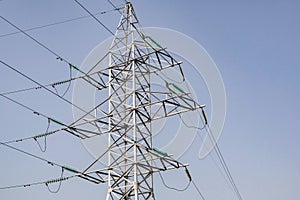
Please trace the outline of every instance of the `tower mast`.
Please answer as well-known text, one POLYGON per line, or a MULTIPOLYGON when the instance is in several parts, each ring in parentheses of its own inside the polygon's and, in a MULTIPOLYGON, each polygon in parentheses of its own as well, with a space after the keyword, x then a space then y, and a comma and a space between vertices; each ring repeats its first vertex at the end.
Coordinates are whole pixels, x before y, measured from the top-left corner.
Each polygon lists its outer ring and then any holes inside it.
MULTIPOLYGON (((139 22, 131 3, 127 2, 124 9, 112 43, 108 53, 109 59, 109 66, 103 70, 94 72, 90 70, 90 78, 99 76, 102 87, 97 89, 104 90, 108 89, 108 97, 93 109, 102 114, 93 121, 88 122, 97 127, 98 133, 92 132, 85 133, 85 138, 106 134, 108 135, 108 149, 79 176, 95 183, 108 183, 108 188, 106 200, 154 200, 153 174, 157 172, 188 166, 172 158, 172 156, 153 147, 152 138, 152 122, 155 120, 160 120, 164 118, 195 110, 205 106, 199 104, 192 98, 190 93, 186 92, 176 85, 163 79, 160 75, 161 72, 170 68, 178 69, 182 74, 182 78, 184 79, 183 73, 179 62, 169 54, 167 50, 159 45, 156 41, 149 36, 145 35, 139 27, 139 22), (108 159, 108 164, 107 169, 90 171, 92 167, 107 153, 108 159), (150 79, 154 76, 163 80, 165 84, 165 88, 158 88, 154 87, 150 79)), ((76 131, 83 130, 80 124, 76 127, 76 131)))

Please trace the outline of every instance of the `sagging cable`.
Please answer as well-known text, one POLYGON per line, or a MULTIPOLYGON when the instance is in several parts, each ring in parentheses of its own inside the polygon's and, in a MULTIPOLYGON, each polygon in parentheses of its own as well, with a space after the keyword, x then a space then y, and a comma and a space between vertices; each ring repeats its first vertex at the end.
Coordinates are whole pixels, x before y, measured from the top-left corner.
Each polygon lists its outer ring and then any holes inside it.
POLYGON ((57 94, 58 95, 62 97, 64 97, 69 90, 71 85, 72 77, 72 70, 73 66, 72 68, 70 64, 69 66, 70 70, 69 73, 70 79, 68 80, 61 81, 51 84, 51 85, 54 89, 57 94), (65 84, 63 83, 68 83, 68 85, 66 89, 62 95, 59 95, 59 93, 55 86, 65 84))
POLYGON ((181 119, 182 123, 188 128, 198 129, 199 130, 203 130, 206 126, 206 124, 205 124, 201 127, 190 125, 186 123, 186 122, 181 115, 182 114, 178 114, 180 119, 181 119))
POLYGON ((37 143, 39 148, 42 152, 46 152, 47 148, 47 136, 49 132, 47 131, 49 131, 50 123, 51 122, 49 118, 48 119, 48 123, 46 131, 43 137, 44 141, 44 147, 43 149, 40 143, 39 144, 38 138, 41 138, 39 137, 33 137, 33 138, 37 143))
POLYGON ((163 184, 166 188, 180 192, 186 191, 189 187, 191 183, 191 181, 189 181, 187 185, 183 188, 182 189, 178 188, 172 187, 168 185, 167 184, 164 179, 161 173, 162 172, 158 172, 163 184))
POLYGON ((46 183, 45 181, 45 184, 50 193, 58 193, 61 187, 62 181, 64 181, 68 179, 68 177, 63 177, 64 170, 63 166, 61 169, 62 169, 60 178, 47 181, 46 183), (57 189, 56 190, 52 190, 49 186, 49 184, 55 183, 59 182, 59 185, 57 189))

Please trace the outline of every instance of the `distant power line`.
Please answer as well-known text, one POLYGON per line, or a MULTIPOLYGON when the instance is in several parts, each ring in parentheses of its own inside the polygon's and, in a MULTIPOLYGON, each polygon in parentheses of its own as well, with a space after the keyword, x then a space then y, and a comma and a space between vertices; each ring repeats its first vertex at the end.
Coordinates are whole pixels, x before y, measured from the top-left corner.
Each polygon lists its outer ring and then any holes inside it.
MULTIPOLYGON (((82 16, 65 20, 55 22, 46 24, 45 25, 37 26, 30 28, 24 29, 25 32, 27 32, 31 31, 45 28, 58 25, 67 23, 80 20, 83 19, 91 17, 90 15, 85 15, 83 16, 82 16)), ((115 9, 104 11, 100 11, 92 14, 95 16, 105 14, 113 11, 117 11, 121 12, 119 10, 123 8, 121 7, 115 8, 115 9)), ((8 33, 0 35, 0 38, 18 34, 23 32, 19 31, 16 31, 14 32, 8 33)), ((0 0, 0 1, 4 1, 5 0, 0 0)))

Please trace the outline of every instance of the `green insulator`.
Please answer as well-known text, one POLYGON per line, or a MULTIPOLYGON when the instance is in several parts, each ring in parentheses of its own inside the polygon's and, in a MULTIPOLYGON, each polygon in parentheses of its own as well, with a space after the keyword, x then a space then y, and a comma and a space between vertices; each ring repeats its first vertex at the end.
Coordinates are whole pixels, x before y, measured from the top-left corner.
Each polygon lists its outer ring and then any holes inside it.
POLYGON ((160 45, 154 40, 149 36, 148 37, 154 44, 160 48, 162 48, 162 46, 160 45))
POLYGON ((156 153, 160 155, 166 157, 164 156, 168 156, 169 155, 165 152, 163 152, 156 148, 151 149, 156 153))
POLYGON ((76 170, 69 167, 63 166, 63 170, 64 169, 71 172, 76 173, 81 173, 76 170))
POLYGON ((181 88, 174 84, 172 84, 176 90, 177 89, 179 92, 184 93, 185 93, 181 88))
POLYGON ((64 126, 66 125, 52 118, 47 118, 53 122, 63 126, 64 126))
POLYGON ((71 64, 69 64, 69 66, 75 69, 80 72, 85 74, 85 73, 75 66, 71 64))

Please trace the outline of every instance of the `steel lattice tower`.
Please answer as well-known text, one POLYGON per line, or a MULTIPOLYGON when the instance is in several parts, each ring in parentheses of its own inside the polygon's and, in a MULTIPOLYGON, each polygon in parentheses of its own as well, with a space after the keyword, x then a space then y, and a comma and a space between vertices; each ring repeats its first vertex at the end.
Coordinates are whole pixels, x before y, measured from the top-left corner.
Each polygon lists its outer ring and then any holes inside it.
POLYGON ((84 123, 88 123, 97 128, 96 131, 86 131, 84 127, 79 123, 75 124, 70 131, 74 132, 83 139, 99 135, 108 134, 108 146, 107 151, 103 154, 84 171, 79 176, 95 183, 108 183, 108 191, 106 196, 106 200, 132 200, 155 199, 153 187, 153 173, 187 166, 177 161, 167 154, 153 147, 152 140, 152 121, 157 120, 172 116, 204 107, 194 100, 189 92, 185 92, 180 87, 163 79, 165 85, 164 89, 153 87, 150 78, 154 76, 162 79, 159 73, 164 70, 171 68, 177 68, 185 79, 181 68, 181 62, 176 61, 171 55, 154 40, 149 36, 145 35, 139 27, 139 23, 131 3, 127 2, 124 9, 111 46, 107 55, 109 59, 109 66, 100 71, 93 71, 94 67, 88 72, 87 81, 98 88, 99 91, 108 90, 108 97, 87 114, 82 117, 84 123), (94 166, 106 153, 108 157, 108 165, 106 169, 90 171, 92 166, 94 166), (95 110, 101 114, 94 120, 85 119, 83 118, 95 110), (98 76, 99 81, 96 80, 98 76))
POLYGON ((111 116, 109 119, 109 156, 108 164, 110 169, 108 176, 108 191, 106 199, 154 199, 153 186, 153 172, 162 170, 159 166, 163 166, 163 170, 170 164, 170 167, 182 167, 183 165, 167 157, 160 152, 154 149, 152 145, 151 121, 161 117, 166 117, 175 113, 193 109, 197 107, 191 98, 175 96, 168 91, 168 94, 159 93, 151 92, 150 75, 160 70, 179 65, 174 59, 161 48, 154 48, 150 43, 155 41, 148 38, 138 29, 138 20, 131 3, 127 3, 124 10, 112 45, 110 49, 109 90, 109 113, 111 116), (155 103, 160 105, 156 112, 151 108, 155 103), (161 109, 165 109, 164 116, 160 116, 157 111, 161 109), (168 99, 164 98, 156 98, 160 96, 169 96, 168 99), (184 109, 179 111, 179 107, 184 109))

